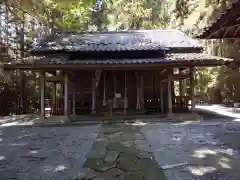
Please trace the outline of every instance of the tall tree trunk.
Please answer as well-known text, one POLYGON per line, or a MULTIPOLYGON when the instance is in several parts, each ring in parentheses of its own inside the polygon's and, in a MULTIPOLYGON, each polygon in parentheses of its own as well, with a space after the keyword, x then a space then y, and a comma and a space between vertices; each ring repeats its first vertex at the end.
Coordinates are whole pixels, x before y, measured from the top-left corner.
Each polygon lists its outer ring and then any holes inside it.
MULTIPOLYGON (((25 73, 24 72, 20 72, 21 80, 21 95, 22 105, 21 110, 22 108, 22 113, 25 114, 27 113, 27 105, 28 107, 27 98, 27 94, 25 93, 26 87, 25 73)), ((24 35, 25 21, 22 24, 22 26, 20 32, 21 36, 20 37, 20 56, 21 60, 23 60, 25 56, 25 52, 24 54, 25 48, 25 39, 24 35)), ((23 19, 25 18, 25 14, 23 12, 23 19)))

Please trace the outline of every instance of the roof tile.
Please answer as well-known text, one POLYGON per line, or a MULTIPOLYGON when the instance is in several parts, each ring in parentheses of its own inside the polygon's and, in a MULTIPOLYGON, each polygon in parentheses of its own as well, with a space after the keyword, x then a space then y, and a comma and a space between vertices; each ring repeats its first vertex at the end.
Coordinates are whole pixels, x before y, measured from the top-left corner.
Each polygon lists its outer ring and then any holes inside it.
POLYGON ((81 52, 92 51, 125 51, 148 50, 166 50, 170 48, 203 48, 199 43, 180 31, 176 30, 138 30, 136 31, 107 32, 100 32, 72 33, 64 33, 64 32, 57 34, 44 37, 39 40, 37 44, 34 45, 32 52, 37 52, 54 51, 77 51, 81 52))
POLYGON ((97 60, 70 60, 66 57, 53 57, 49 58, 45 57, 32 57, 26 58, 22 61, 15 61, 12 63, 17 64, 78 64, 76 65, 86 64, 90 65, 95 64, 101 65, 102 64, 110 64, 108 65, 115 64, 154 64, 168 62, 172 62, 193 61, 203 61, 214 60, 231 61, 232 59, 215 56, 199 53, 178 53, 174 54, 169 54, 164 58, 149 58, 139 59, 141 58, 135 59, 117 59, 97 60))

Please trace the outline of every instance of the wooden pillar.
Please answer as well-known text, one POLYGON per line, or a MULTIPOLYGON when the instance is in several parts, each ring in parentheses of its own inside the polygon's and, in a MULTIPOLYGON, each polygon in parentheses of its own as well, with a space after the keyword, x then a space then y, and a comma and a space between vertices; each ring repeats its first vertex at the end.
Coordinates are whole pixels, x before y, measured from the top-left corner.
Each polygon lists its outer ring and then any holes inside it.
POLYGON ((68 116, 68 74, 66 71, 64 74, 64 116, 68 116))
POLYGON ((137 71, 136 73, 136 84, 137 98, 136 109, 139 110, 140 108, 140 97, 139 96, 140 94, 139 89, 140 91, 139 84, 140 86, 139 79, 139 75, 137 71))
POLYGON ((190 89, 191 103, 191 111, 193 112, 195 109, 195 77, 194 79, 195 73, 195 69, 196 68, 192 67, 190 69, 190 89))
POLYGON ((114 88, 113 86, 114 89, 114 93, 113 97, 114 95, 113 100, 113 108, 116 108, 116 74, 114 74, 113 79, 114 82, 113 83, 114 88))
POLYGON ((168 83, 167 81, 168 85, 168 89, 167 87, 168 93, 168 113, 171 114, 172 112, 172 74, 169 74, 168 77, 168 83))
POLYGON ((52 88, 52 114, 55 115, 56 113, 56 82, 53 82, 52 85, 53 85, 52 88))
POLYGON ((103 85, 104 83, 103 87, 104 85, 103 90, 103 106, 106 106, 107 105, 106 98, 106 72, 103 72, 103 85))
POLYGON ((96 114, 96 80, 95 73, 93 73, 92 80, 92 103, 91 114, 94 114, 92 115, 96 114))
POLYGON ((185 81, 181 79, 180 81, 179 79, 179 90, 180 92, 179 93, 181 99, 184 95, 183 88, 183 81, 185 81))
MULTIPOLYGON (((61 82, 60 87, 61 91, 60 89, 60 97, 63 97, 64 95, 64 82, 61 82)), ((60 76, 65 74, 64 73, 62 70, 60 73, 60 76)))
POLYGON ((76 84, 77 83, 73 82, 72 96, 72 112, 73 116, 76 116, 76 84))
POLYGON ((128 105, 127 90, 127 72, 125 72, 124 83, 124 113, 126 116, 128 105))
POLYGON ((161 111, 163 114, 164 110, 164 99, 163 88, 163 84, 164 83, 160 82, 160 99, 161 111))
POLYGON ((41 118, 45 118, 45 72, 41 72, 40 75, 40 97, 41 111, 40 109, 41 113, 41 118))
POLYGON ((140 88, 141 86, 140 91, 140 97, 141 107, 141 111, 144 112, 144 81, 143 74, 141 74, 140 79, 141 77, 140 82, 140 88))

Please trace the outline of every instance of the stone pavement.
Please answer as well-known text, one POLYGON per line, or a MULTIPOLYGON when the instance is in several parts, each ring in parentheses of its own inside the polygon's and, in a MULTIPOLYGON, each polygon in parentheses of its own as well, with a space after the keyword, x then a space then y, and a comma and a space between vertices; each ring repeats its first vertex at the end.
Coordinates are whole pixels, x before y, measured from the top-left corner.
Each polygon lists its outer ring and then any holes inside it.
POLYGON ((0 126, 0 179, 13 179, 36 180, 44 179, 59 180, 78 180, 82 179, 99 180, 105 179, 112 180, 131 180, 135 179, 154 180, 240 180, 240 140, 240 122, 220 119, 216 121, 217 118, 210 121, 173 123, 167 122, 151 122, 119 123, 85 126, 40 127, 34 126, 25 127, 15 126, 12 127, 0 126))
POLYGON ((52 180, 68 180, 72 179, 74 175, 78 173, 79 170, 83 165, 86 159, 86 155, 90 150, 94 141, 100 130, 100 125, 96 125, 92 126, 68 127, 22 127, 18 126, 8 127, 0 127, 0 180, 52 180))
POLYGON ((197 112, 204 112, 210 114, 227 117, 234 119, 240 119, 240 108, 226 107, 219 105, 196 105, 195 109, 196 109, 197 112))
POLYGON ((92 147, 91 151, 87 154, 87 159, 84 164, 83 167, 78 174, 74 179, 79 180, 86 180, 90 179, 95 180, 103 180, 107 179, 112 180, 166 180, 162 170, 156 162, 154 157, 150 146, 144 137, 141 133, 139 127, 125 124, 114 124, 110 125, 103 125, 102 132, 100 132, 92 147))
POLYGON ((143 126, 141 130, 152 147, 156 159, 158 163, 164 170, 167 179, 172 180, 240 180, 240 140, 239 142, 240 134, 240 122, 222 122, 204 122, 182 123, 151 123, 143 126))

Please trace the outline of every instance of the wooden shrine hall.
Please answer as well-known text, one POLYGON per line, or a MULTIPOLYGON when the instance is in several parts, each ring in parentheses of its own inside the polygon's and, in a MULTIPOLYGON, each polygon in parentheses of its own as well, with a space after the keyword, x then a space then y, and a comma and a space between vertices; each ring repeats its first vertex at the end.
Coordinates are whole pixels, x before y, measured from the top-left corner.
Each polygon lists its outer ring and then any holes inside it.
POLYGON ((45 83, 50 81, 53 85, 52 104, 53 114, 63 115, 65 116, 86 114, 112 116, 115 113, 126 115, 140 113, 165 113, 184 112, 188 111, 189 101, 191 102, 191 110, 195 109, 195 91, 194 87, 195 81, 195 73, 198 67, 203 67, 223 65, 231 60, 229 59, 203 54, 203 47, 196 41, 178 30, 136 30, 132 31, 108 32, 89 32, 81 33, 63 32, 57 33, 43 37, 34 45, 31 51, 31 57, 26 58, 22 61, 9 63, 4 65, 5 70, 34 70, 40 72, 41 96, 41 115, 45 116, 45 83), (60 97, 56 97, 56 85, 60 85, 61 93, 60 97), (178 94, 175 88, 178 88, 178 94))

